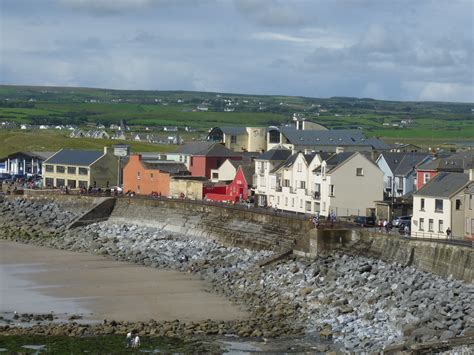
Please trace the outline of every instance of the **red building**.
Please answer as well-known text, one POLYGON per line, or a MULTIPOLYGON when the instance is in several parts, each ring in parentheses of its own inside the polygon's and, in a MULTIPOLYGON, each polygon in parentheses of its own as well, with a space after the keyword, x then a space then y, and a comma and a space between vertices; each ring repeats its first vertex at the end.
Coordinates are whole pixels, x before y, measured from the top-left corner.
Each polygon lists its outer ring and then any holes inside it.
POLYGON ((214 142, 194 142, 182 146, 178 151, 179 154, 189 156, 189 170, 192 176, 203 176, 209 179, 211 176, 211 169, 217 169, 226 159, 235 160, 242 160, 242 156, 223 146, 222 144, 214 142))
POLYGON ((254 169, 254 165, 240 165, 237 171, 234 179, 229 185, 225 186, 225 192, 221 190, 209 192, 205 194, 205 198, 209 200, 218 201, 237 202, 246 200, 251 194, 251 188, 253 180, 254 169))

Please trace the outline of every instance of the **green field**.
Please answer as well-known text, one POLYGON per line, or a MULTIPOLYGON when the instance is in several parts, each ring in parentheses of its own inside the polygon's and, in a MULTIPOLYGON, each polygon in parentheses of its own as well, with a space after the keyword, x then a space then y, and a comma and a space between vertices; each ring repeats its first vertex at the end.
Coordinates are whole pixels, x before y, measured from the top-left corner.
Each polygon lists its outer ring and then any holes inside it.
POLYGON ((101 89, 10 86, 0 85, 0 121, 7 121, 37 124, 72 124, 80 126, 93 126, 99 123, 106 125, 124 120, 131 126, 133 131, 139 131, 147 127, 153 129, 163 126, 175 125, 179 127, 191 126, 204 134, 213 126, 262 126, 277 125, 290 122, 293 114, 298 113, 331 129, 362 129, 368 135, 382 138, 419 141, 434 140, 445 140, 452 142, 459 140, 474 140, 474 103, 412 102, 404 102, 338 97, 324 99, 318 98, 256 95, 245 95, 222 93, 171 91, 136 91, 101 89), (197 106, 203 104, 208 107, 209 111, 197 111, 197 106), (400 125, 402 120, 409 121, 403 128, 395 127, 394 123, 400 125), (232 112, 223 112, 228 106, 236 110, 232 112))
POLYGON ((133 152, 167 152, 176 150, 177 145, 161 145, 127 141, 100 139, 78 138, 68 138, 69 132, 65 133, 58 131, 45 130, 29 131, 4 131, 0 130, 0 158, 12 153, 19 151, 56 151, 62 148, 71 149, 79 149, 102 150, 104 146, 110 146, 115 144, 124 143, 129 144, 133 152))

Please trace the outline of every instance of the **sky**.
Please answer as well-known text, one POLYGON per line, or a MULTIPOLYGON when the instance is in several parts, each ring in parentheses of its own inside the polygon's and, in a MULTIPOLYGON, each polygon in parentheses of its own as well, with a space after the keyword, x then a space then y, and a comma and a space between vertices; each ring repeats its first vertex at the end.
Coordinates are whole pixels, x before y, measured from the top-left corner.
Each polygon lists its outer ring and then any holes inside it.
POLYGON ((102 88, 156 90, 183 90, 318 97, 349 96, 390 100, 474 102, 474 0, 181 0, 0 0, 0 84, 98 87, 102 88))

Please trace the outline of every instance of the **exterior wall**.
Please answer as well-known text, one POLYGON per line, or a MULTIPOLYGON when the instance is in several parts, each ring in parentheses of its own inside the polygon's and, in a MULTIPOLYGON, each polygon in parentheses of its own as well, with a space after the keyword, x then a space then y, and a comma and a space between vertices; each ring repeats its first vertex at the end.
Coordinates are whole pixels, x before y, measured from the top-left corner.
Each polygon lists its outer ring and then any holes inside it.
POLYGON ((467 239, 471 239, 474 243, 474 193, 470 192, 472 193, 466 193, 464 196, 464 215, 465 231, 464 238, 467 239))
POLYGON ((466 210, 465 199, 465 194, 463 190, 450 199, 451 203, 451 213, 452 233, 453 237, 457 237, 464 238, 466 233, 465 214, 466 210), (461 204, 457 210, 456 208, 456 200, 460 200, 461 204))
POLYGON ((224 146, 229 149, 235 151, 246 151, 248 146, 248 135, 247 133, 239 135, 235 135, 225 134, 224 132, 223 136, 224 146), (232 143, 232 136, 235 136, 236 140, 235 143, 232 143))
POLYGON ((203 181, 198 180, 176 179, 171 178, 169 185, 169 196, 172 197, 179 198, 182 192, 187 199, 202 200, 203 196, 203 181))
POLYGON ((266 128, 258 127, 247 127, 248 136, 248 140, 247 151, 251 152, 262 151, 266 151, 267 149, 266 132, 266 128))
POLYGON ((100 187, 105 188, 113 186, 117 184, 118 168, 118 158, 111 152, 104 155, 91 165, 90 172, 91 182, 92 186, 100 187))
MULTIPOLYGON (((446 231, 448 227, 453 230, 451 215, 452 213, 451 201, 447 198, 438 198, 439 199, 443 200, 443 211, 435 211, 435 200, 438 199, 434 197, 420 196, 414 195, 413 204, 413 213, 411 229, 411 233, 414 237, 439 238, 446 238, 446 231), (429 231, 429 220, 433 219, 433 231, 429 231), (439 221, 443 220, 443 227, 441 231, 439 229, 439 221), (420 225, 420 219, 424 218, 424 224, 422 228, 420 225), (424 199, 424 210, 421 209, 421 200, 424 199)), ((459 237, 453 233, 453 237, 459 237)))
POLYGON ((187 169, 190 170, 190 157, 188 154, 172 153, 166 153, 166 159, 178 162, 185 164, 187 169))
POLYGON ((211 169, 217 169, 226 159, 237 160, 241 160, 241 157, 216 157, 196 156, 191 157, 192 162, 189 169, 192 176, 200 176, 205 177, 209 179, 211 176, 211 169))
POLYGON ((321 205, 321 215, 326 216, 332 211, 341 216, 359 215, 364 216, 368 214, 366 209, 375 209, 375 201, 383 200, 383 173, 380 169, 361 154, 357 154, 345 162, 324 178, 322 175, 317 175, 314 181, 321 184, 321 197, 319 201, 321 205), (357 176, 356 172, 357 168, 363 168, 363 176, 357 176), (334 196, 330 196, 330 185, 334 185, 334 196))
POLYGON ((215 169, 211 170, 211 182, 228 181, 232 181, 235 177, 237 170, 230 162, 231 161, 227 160, 217 169, 215 169), (217 173, 218 177, 216 178, 213 177, 214 173, 217 173))
POLYGON ((236 202, 240 200, 246 200, 249 196, 248 183, 242 171, 243 170, 239 168, 234 179, 229 185, 225 186, 225 190, 220 192, 216 191, 212 191, 211 193, 207 193, 205 188, 205 198, 210 200, 219 201, 229 201, 236 202))
POLYGON ((417 170, 416 186, 416 190, 418 190, 426 184, 426 183, 437 175, 437 173, 436 171, 426 170, 417 170), (426 173, 429 178, 429 179, 425 181, 425 175, 426 173))
POLYGON ((94 185, 91 179, 91 174, 90 167, 86 166, 65 165, 61 164, 45 164, 53 167, 54 171, 52 172, 48 172, 44 168, 43 179, 43 186, 47 187, 49 185, 48 182, 51 178, 53 182, 52 187, 59 187, 58 179, 64 179, 66 187, 68 180, 75 181, 76 187, 80 187, 82 185, 87 188, 94 185), (65 173, 61 173, 57 172, 57 166, 65 166, 65 173), (67 174, 68 168, 76 168, 76 174, 67 174), (85 175, 79 174, 79 168, 87 169, 87 174, 85 175))
POLYGON ((138 194, 148 195, 154 192, 163 196, 169 196, 169 190, 170 174, 156 169, 147 169, 142 165, 140 157, 137 155, 131 155, 129 160, 123 170, 123 191, 133 191, 138 194))

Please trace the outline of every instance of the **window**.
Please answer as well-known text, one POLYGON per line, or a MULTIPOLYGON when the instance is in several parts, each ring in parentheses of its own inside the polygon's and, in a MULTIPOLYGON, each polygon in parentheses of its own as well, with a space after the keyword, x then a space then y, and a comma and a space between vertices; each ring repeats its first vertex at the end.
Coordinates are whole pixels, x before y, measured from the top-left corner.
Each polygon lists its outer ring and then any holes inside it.
POLYGON ((335 193, 335 190, 334 185, 329 185, 329 195, 330 197, 334 197, 335 193))
POLYGON ((297 170, 298 172, 302 172, 302 163, 298 163, 297 166, 297 170))
POLYGON ((58 165, 57 167, 56 165, 56 173, 65 173, 65 166, 58 165))
POLYGON ((190 160, 190 165, 192 168, 193 164, 193 158, 191 155, 190 160))
POLYGON ((305 189, 306 187, 306 182, 304 181, 300 181, 300 187, 301 189, 305 189))
POLYGON ((231 143, 237 143, 237 136, 235 135, 231 135, 231 143))
POLYGON ((423 211, 425 210, 425 199, 423 198, 421 198, 420 203, 420 210, 423 211))
POLYGON ((212 174, 212 178, 214 179, 218 179, 219 175, 217 172, 213 172, 212 174))
POLYGON ((283 182, 283 187, 290 187, 290 180, 288 179, 284 179, 283 182))
POLYGON ((269 143, 277 144, 280 143, 280 132, 277 130, 271 130, 269 133, 269 143))
POLYGON ((68 178, 67 182, 67 186, 70 188, 76 188, 76 180, 69 180, 68 178))
POLYGON ((46 177, 45 182, 46 187, 53 187, 54 185, 54 179, 52 178, 47 178, 46 177))
POLYGON ((444 225, 443 220, 439 220, 438 223, 438 232, 440 233, 444 233, 444 225))
POLYGON ((285 197, 285 206, 288 206, 288 197, 285 197))
POLYGON ((54 171, 54 166, 52 165, 46 165, 45 168, 46 172, 48 172, 53 173, 54 171))
POLYGON ((137 172, 137 179, 141 179, 141 175, 140 172, 137 172))
POLYGON ((356 176, 364 176, 364 173, 363 168, 356 168, 356 176))
POLYGON ((305 204, 305 210, 310 212, 311 210, 311 203, 310 201, 306 201, 305 204))
POLYGON ((63 179, 56 179, 56 187, 61 187, 65 186, 65 180, 63 179))
POLYGON ((456 199, 455 205, 456 209, 457 210, 461 210, 461 205, 462 207, 461 202, 461 201, 460 199, 456 199))
POLYGON ((300 199, 300 208, 303 208, 303 201, 304 200, 300 199))
POLYGON ((424 173, 423 178, 423 183, 426 184, 430 179, 430 174, 428 173, 424 173))
POLYGON ((389 176, 387 182, 387 187, 390 191, 392 188, 392 178, 393 177, 389 176))
POLYGON ((280 204, 280 196, 277 196, 277 204, 280 204))
POLYGON ((79 187, 83 188, 87 188, 88 186, 88 182, 86 181, 81 180, 80 182, 79 180, 79 187))
POLYGON ((88 169, 86 168, 81 168, 80 166, 79 171, 79 175, 88 175, 88 169))
POLYGON ((434 228, 434 221, 433 219, 429 219, 428 230, 428 231, 433 232, 434 228))
POLYGON ((76 174, 76 167, 67 167, 67 173, 70 174, 76 174))
POLYGON ((443 200, 441 199, 435 199, 435 212, 443 212, 443 200))
POLYGON ((403 177, 399 177, 397 178, 398 180, 398 190, 403 190, 403 177))
POLYGON ((295 200, 296 199, 292 198, 292 202, 291 206, 294 207, 295 205, 295 200))
POLYGON ((420 218, 419 221, 419 230, 422 231, 424 230, 424 218, 420 218))
POLYGON ((140 193, 140 185, 137 185, 137 193, 140 193))

